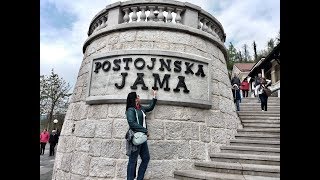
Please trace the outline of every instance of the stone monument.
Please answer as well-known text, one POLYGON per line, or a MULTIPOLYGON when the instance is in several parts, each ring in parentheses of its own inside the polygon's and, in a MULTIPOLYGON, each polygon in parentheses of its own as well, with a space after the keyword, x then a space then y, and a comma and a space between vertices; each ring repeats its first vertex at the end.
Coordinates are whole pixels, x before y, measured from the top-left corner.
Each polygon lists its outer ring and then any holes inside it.
POLYGON ((230 82, 226 64, 227 53, 224 44, 226 37, 221 23, 213 16, 199 7, 191 3, 167 0, 136 0, 110 4, 97 14, 90 23, 88 37, 83 46, 84 55, 68 110, 65 119, 58 145, 53 173, 53 179, 59 180, 82 179, 126 179, 126 173, 128 158, 125 147, 125 134, 129 127, 125 115, 126 97, 129 92, 136 91, 140 96, 143 103, 147 103, 152 97, 152 88, 158 89, 158 102, 153 112, 147 115, 147 123, 150 134, 148 142, 151 159, 144 179, 173 179, 173 171, 183 169, 191 169, 194 161, 209 161, 209 153, 219 151, 219 147, 227 143, 241 126, 233 101, 230 82))

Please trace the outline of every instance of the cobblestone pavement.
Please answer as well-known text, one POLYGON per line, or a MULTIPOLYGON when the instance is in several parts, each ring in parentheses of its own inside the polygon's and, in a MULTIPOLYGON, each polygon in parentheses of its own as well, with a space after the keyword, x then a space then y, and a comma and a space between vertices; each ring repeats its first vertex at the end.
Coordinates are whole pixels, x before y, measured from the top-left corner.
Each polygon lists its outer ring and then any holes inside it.
POLYGON ((51 144, 47 143, 46 148, 44 154, 45 155, 40 155, 40 180, 51 180, 52 176, 52 174, 54 163, 55 156, 49 156, 49 149, 50 145, 51 144))

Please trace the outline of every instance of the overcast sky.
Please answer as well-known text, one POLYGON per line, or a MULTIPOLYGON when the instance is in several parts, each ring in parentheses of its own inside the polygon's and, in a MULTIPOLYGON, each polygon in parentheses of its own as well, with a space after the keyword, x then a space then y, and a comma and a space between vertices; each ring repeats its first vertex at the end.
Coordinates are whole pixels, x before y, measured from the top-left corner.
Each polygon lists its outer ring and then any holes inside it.
MULTIPOLYGON (((82 48, 83 44, 87 37, 87 33, 90 22, 96 13, 103 9, 105 6, 119 0, 78 0, 74 1, 66 0, 40 0, 40 69, 41 75, 50 73, 53 67, 55 71, 61 77, 74 86, 83 57, 82 48)), ((252 41, 256 41, 258 51, 265 48, 269 39, 276 37, 280 29, 280 0, 183 0, 199 6, 217 18, 223 26, 227 36, 225 45, 227 48, 231 41, 238 50, 246 43, 249 47, 252 56, 252 41)))

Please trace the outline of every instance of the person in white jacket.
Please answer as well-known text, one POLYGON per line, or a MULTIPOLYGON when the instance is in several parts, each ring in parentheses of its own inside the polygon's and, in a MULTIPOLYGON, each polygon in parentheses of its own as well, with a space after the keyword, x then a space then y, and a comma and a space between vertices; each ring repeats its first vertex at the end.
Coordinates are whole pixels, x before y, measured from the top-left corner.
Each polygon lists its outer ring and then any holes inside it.
POLYGON ((271 80, 267 79, 263 77, 261 80, 260 84, 257 86, 256 86, 259 97, 261 104, 261 110, 263 111, 267 111, 267 106, 268 96, 265 94, 263 89, 271 84, 271 80))

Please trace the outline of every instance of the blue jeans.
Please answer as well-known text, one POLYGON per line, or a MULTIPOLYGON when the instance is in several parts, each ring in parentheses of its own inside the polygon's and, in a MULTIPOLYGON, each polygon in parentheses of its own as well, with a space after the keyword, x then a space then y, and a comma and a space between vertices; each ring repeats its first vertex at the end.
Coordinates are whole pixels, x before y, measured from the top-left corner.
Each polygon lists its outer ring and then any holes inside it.
POLYGON ((139 168, 137 180, 143 180, 150 158, 147 142, 146 140, 146 142, 138 146, 138 150, 134 152, 133 151, 129 157, 129 159, 127 169, 127 180, 134 180, 136 172, 136 164, 138 159, 138 155, 140 155, 142 161, 139 168))
POLYGON ((268 96, 264 94, 260 94, 259 96, 261 103, 261 109, 265 111, 267 111, 267 106, 268 96))
POLYGON ((241 100, 234 100, 236 101, 236 105, 237 111, 240 111, 240 108, 239 104, 241 100))

